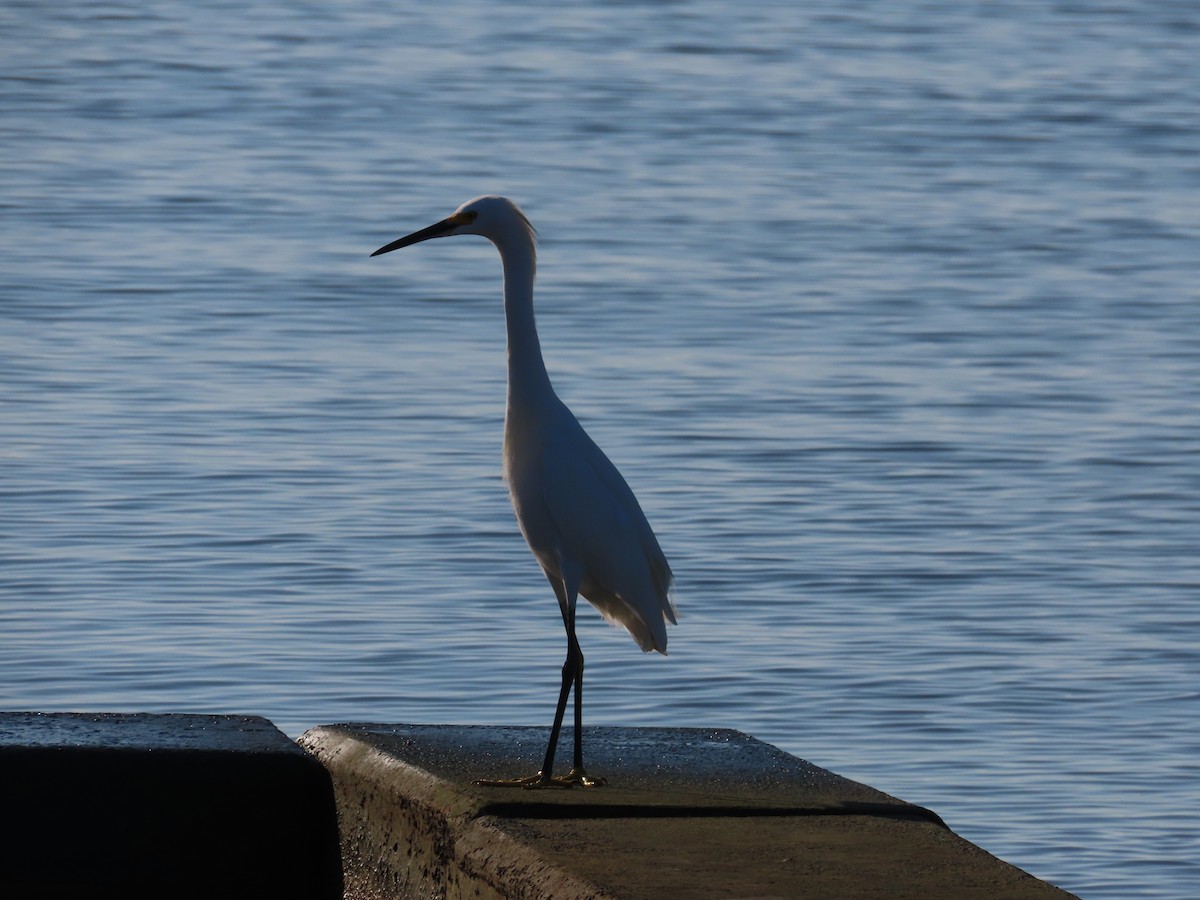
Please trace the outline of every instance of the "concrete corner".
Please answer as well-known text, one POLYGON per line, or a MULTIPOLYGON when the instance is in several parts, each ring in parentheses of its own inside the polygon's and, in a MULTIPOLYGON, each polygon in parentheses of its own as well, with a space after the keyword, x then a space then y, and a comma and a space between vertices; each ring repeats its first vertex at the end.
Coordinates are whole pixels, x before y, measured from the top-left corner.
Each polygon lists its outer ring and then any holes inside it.
POLYGON ((340 898, 342 890, 335 815, 328 772, 264 718, 233 716, 0 712, 0 796, 3 800, 6 837, 0 843, 0 897, 102 896, 135 897, 244 897, 340 898))

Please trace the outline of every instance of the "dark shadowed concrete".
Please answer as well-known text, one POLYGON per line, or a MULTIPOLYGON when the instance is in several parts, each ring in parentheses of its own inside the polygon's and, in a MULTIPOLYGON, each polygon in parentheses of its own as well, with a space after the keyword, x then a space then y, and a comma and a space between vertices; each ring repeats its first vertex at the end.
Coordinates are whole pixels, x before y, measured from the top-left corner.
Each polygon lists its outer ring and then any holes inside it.
MULTIPOLYGON (((623 898, 803 897, 826 898, 1063 898, 1072 896, 999 860, 952 833, 935 814, 819 768, 736 731, 699 729, 593 728, 585 733, 588 771, 608 778, 607 787, 574 790, 477 787, 471 779, 533 774, 540 763, 547 731, 537 728, 357 724, 314 728, 299 741, 322 760, 333 776, 341 824, 348 899, 419 896, 534 898, 618 897, 623 898)), ((563 733, 562 753, 569 758, 570 729, 563 733)))
POLYGON ((0 801, 4 825, 0 839, 0 897, 153 897, 339 898, 342 892, 335 815, 328 772, 265 719, 238 716, 0 713, 0 801))

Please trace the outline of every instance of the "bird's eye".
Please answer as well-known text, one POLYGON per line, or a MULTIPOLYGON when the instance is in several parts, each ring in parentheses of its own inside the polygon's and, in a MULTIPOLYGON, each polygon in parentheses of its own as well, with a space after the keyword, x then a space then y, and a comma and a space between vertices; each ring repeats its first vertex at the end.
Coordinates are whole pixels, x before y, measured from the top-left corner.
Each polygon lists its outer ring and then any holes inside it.
POLYGON ((456 224, 461 225, 471 224, 477 219, 478 213, 474 211, 463 211, 451 216, 451 220, 456 224))

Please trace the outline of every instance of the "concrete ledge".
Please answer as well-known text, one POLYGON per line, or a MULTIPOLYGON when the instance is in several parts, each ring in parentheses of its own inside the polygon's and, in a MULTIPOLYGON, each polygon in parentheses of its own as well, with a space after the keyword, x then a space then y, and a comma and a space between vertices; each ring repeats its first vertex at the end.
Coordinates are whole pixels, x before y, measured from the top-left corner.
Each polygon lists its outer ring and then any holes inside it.
POLYGON ((0 713, 0 792, 5 828, 0 844, 0 897, 106 896, 131 897, 240 897, 339 898, 342 890, 336 823, 328 772, 264 718, 232 716, 0 713))
MULTIPOLYGON (((532 774, 539 764, 547 731, 534 728, 355 724, 327 726, 305 732, 299 742, 322 761, 332 774, 341 827, 347 898, 439 897, 528 898, 710 898, 714 897, 1061 898, 1072 896, 999 860, 949 831, 935 814, 819 768, 741 733, 727 730, 594 728, 584 735, 589 771, 608 777, 609 786, 590 790, 525 790, 472 786, 472 778, 532 774)), ((561 746, 571 746, 569 728, 561 746)))

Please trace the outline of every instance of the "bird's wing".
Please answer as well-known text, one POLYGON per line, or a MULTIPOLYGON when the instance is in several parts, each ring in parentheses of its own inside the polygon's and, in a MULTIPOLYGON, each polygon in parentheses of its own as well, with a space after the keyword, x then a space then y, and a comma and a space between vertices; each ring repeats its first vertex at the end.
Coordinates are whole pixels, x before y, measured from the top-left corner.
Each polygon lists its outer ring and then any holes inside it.
POLYGON ((585 596, 609 619, 625 624, 637 641, 646 647, 646 627, 655 635, 650 644, 665 647, 664 615, 670 622, 675 620, 667 596, 671 579, 671 571, 638 501, 620 473, 576 422, 573 429, 546 442, 541 454, 542 495, 559 535, 561 557, 581 566, 585 596), (585 590, 589 584, 599 590, 585 590), (639 622, 631 620, 631 611, 639 622))

